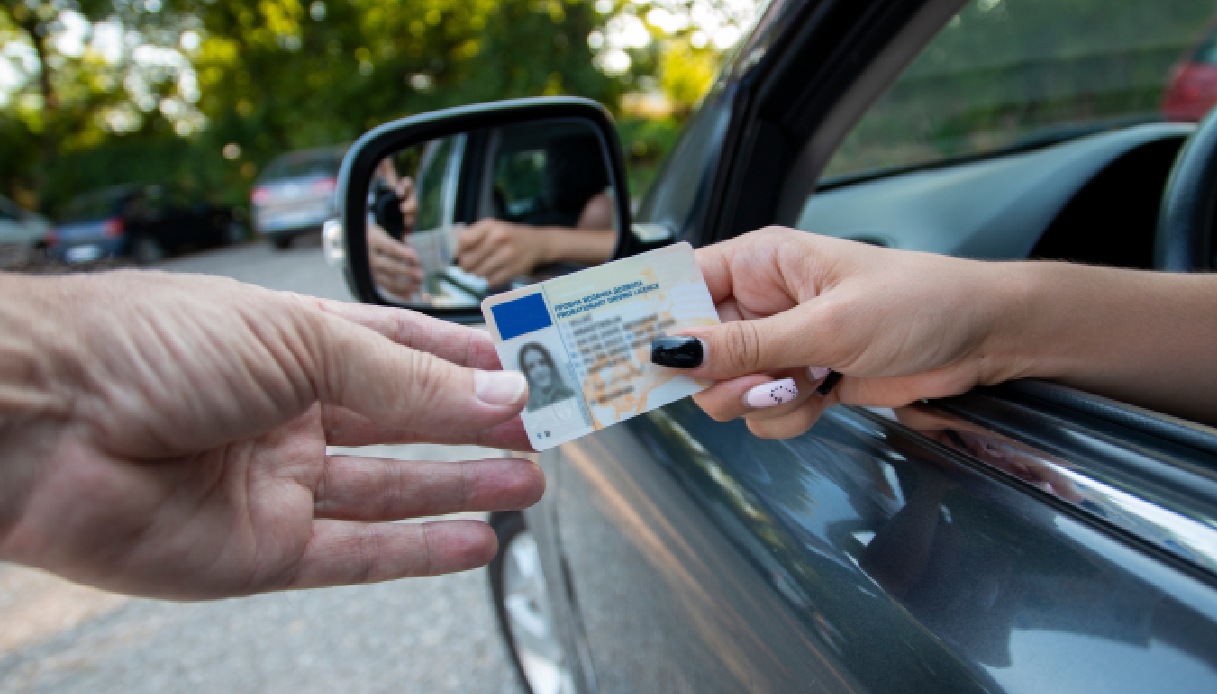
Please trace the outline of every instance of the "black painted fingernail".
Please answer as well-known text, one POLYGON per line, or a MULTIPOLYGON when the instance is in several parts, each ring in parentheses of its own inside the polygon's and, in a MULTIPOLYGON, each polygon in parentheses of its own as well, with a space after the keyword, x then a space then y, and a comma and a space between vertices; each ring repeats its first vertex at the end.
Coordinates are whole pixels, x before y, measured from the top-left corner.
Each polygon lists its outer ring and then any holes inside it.
POLYGON ((834 371, 830 371, 829 373, 815 391, 816 395, 824 396, 828 395, 836 386, 840 381, 842 377, 841 373, 834 371))
POLYGON ((698 367, 703 363, 704 355, 703 343, 697 338, 685 336, 668 336, 654 339, 651 344, 651 362, 661 366, 686 369, 698 367))

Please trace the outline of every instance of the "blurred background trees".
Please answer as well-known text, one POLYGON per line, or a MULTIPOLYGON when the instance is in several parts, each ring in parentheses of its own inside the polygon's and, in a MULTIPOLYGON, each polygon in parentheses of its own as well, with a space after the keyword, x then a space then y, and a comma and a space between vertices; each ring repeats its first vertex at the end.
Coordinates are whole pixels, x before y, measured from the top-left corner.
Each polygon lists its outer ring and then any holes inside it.
POLYGON ((215 199, 245 205, 253 177, 270 158, 287 150, 349 142, 380 122, 446 106, 524 96, 567 94, 596 99, 619 115, 628 152, 643 168, 659 159, 695 103, 708 88, 723 54, 753 19, 754 0, 383 0, 10 0, 0 9, 0 191, 26 206, 50 212, 76 192, 120 183, 174 181, 215 199))

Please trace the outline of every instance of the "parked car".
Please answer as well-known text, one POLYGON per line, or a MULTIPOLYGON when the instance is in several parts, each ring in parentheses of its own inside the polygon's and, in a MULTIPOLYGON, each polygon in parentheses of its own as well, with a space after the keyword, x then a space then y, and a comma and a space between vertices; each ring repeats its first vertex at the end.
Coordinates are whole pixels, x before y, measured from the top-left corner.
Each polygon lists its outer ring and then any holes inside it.
POLYGON ((7 198, 0 196, 0 269, 6 269, 22 267, 34 262, 41 253, 45 252, 50 224, 43 216, 25 210, 7 198))
POLYGON ((1217 30, 1206 34, 1201 42, 1189 50, 1181 60, 1171 68, 1168 87, 1163 100, 1162 110, 1165 117, 1173 121, 1196 122, 1203 118, 1217 103, 1217 30))
MULTIPOLYGON (((526 512, 492 514, 501 548, 489 571, 495 607, 513 660, 532 694, 671 692, 1214 692, 1217 677, 1217 429, 1044 381, 1019 382, 901 408, 833 407, 803 436, 781 441, 757 439, 741 421, 716 423, 685 399, 537 455, 549 482, 544 499, 526 512)), ((1124 0, 1118 2, 773 0, 729 61, 634 215, 622 206, 617 256, 635 253, 662 238, 704 246, 772 223, 894 248, 990 259, 1044 258, 1181 272, 1214 270, 1212 210, 1217 199, 1217 117, 1199 125, 1144 121, 1159 100, 1130 84, 1166 69, 1163 47, 1191 43, 1208 25, 1211 2, 1124 0)), ((617 148, 616 135, 592 104, 554 99, 471 106, 381 126, 352 147, 340 192, 352 290, 364 301, 389 303, 374 290, 360 241, 366 180, 380 150, 504 123, 576 117, 602 124, 605 146, 617 148)), ((627 199, 618 148, 612 178, 617 201, 627 199)), ((476 199, 481 178, 460 176, 461 195, 476 199)), ((473 320, 478 313, 424 309, 450 320, 473 320)))
POLYGON ((258 178, 251 194, 251 199, 255 232, 280 250, 288 248, 296 237, 305 233, 321 230, 324 223, 337 215, 334 195, 338 171, 346 147, 331 147, 287 153, 271 161, 258 178))
POLYGON ((52 256, 62 262, 75 265, 113 258, 130 258, 140 264, 149 264, 186 248, 220 246, 244 237, 244 227, 232 208, 201 201, 181 189, 169 185, 151 184, 119 186, 83 194, 72 199, 64 207, 49 235, 49 247, 52 256))

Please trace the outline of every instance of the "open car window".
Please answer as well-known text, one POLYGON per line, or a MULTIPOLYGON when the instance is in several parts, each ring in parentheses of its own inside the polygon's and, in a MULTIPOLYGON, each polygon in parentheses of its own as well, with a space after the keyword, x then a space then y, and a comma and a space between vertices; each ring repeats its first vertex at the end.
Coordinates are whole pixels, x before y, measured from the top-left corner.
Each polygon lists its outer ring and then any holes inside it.
POLYGON ((1143 121, 1199 119, 1217 100, 1217 76, 1207 74, 1216 9, 1211 1, 1190 0, 972 0, 944 27, 847 136, 829 163, 822 179, 827 182, 1037 147, 1143 121))

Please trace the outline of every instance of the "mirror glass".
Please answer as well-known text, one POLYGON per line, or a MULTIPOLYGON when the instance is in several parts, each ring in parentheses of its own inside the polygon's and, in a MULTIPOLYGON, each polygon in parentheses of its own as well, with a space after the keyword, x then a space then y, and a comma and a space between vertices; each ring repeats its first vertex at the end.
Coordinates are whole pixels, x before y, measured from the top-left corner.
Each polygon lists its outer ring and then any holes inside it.
POLYGON ((376 167, 366 196, 369 267, 381 297, 403 305, 429 308, 477 306, 486 296, 609 260, 618 234, 615 210, 617 193, 610 184, 608 151, 594 125, 579 119, 550 119, 458 133, 411 146, 386 156, 376 167))

